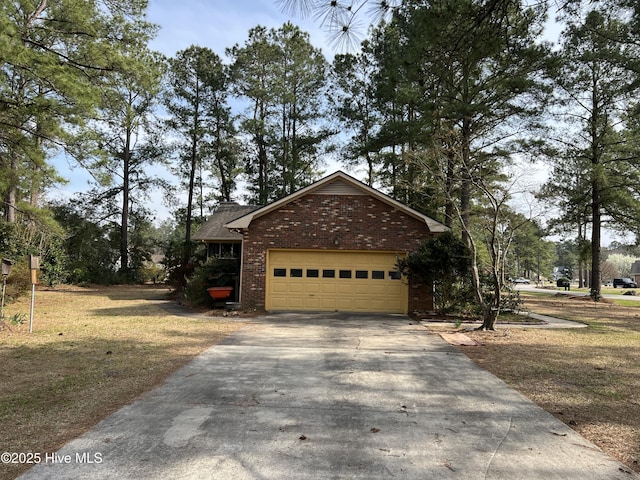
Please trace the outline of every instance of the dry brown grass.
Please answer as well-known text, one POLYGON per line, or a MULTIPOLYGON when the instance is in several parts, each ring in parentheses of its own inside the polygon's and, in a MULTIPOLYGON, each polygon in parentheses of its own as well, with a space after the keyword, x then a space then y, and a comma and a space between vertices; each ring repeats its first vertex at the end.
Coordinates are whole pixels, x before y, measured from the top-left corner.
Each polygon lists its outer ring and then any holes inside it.
MULTIPOLYGON (((141 287, 76 288, 37 292, 33 335, 28 333, 28 325, 0 332, 0 451, 21 452, 52 452, 137 396, 162 382, 169 374, 240 326, 241 322, 190 319, 171 315, 149 300, 162 297, 165 290, 141 287)), ((640 319, 640 301, 636 307, 594 303, 576 298, 526 296, 525 308, 535 312, 589 323, 587 328, 570 330, 522 329, 500 324, 498 332, 472 332, 467 334, 486 345, 482 347, 461 347, 462 351, 480 365, 498 376, 634 470, 640 471, 640 319)), ((0 465, 0 480, 14 478, 27 467, 0 465)), ((6 308, 6 316, 29 310, 29 298, 6 308)))
MULTIPOLYGON (((28 334, 29 297, 5 308, 5 318, 21 311, 27 315, 27 324, 0 330, 0 452, 53 452, 69 440, 81 434, 100 420, 161 382, 182 365, 241 326, 242 322, 194 319, 171 315, 149 299, 161 299, 169 291, 158 288, 126 286, 127 287, 70 288, 37 291, 35 298, 34 333, 28 334)), ((0 480, 14 478, 29 466, 0 465, 0 480)))
POLYGON ((485 345, 481 347, 460 347, 473 361, 505 381, 608 453, 636 471, 640 471, 640 301, 625 307, 609 303, 598 304, 583 298, 563 296, 527 296, 524 307, 533 312, 588 323, 588 328, 555 330, 547 329, 518 329, 498 325, 496 332, 466 332, 470 336, 485 345))

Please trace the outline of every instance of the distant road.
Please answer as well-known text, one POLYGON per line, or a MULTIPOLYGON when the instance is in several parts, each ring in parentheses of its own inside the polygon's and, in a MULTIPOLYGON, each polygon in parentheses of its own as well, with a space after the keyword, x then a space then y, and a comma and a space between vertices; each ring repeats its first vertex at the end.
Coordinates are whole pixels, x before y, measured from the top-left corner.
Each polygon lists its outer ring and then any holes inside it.
MULTIPOLYGON (((532 291, 551 294, 550 295, 559 293, 564 294, 568 294, 576 296, 588 296, 589 292, 571 290, 566 292, 564 289, 556 288, 551 289, 545 288, 538 288, 533 284, 525 285, 527 284, 516 284, 514 288, 521 291, 532 291)), ((610 299, 640 301, 640 289, 620 289, 621 294, 606 294, 602 295, 603 298, 610 299), (636 291, 637 295, 622 295, 622 293, 628 291, 636 291)))

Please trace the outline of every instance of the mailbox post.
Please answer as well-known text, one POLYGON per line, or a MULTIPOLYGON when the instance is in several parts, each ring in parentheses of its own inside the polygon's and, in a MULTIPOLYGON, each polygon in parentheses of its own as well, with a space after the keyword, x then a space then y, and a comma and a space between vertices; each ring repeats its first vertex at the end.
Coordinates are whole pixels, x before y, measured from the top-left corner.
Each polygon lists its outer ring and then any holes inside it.
POLYGON ((29 333, 32 333, 33 325, 34 308, 35 286, 37 283, 37 271, 40 267, 40 257, 36 256, 30 255, 29 261, 29 265, 31 273, 31 280, 32 286, 31 299, 30 318, 29 329, 29 333))
POLYGON ((7 278, 11 271, 12 266, 13 262, 10 260, 2 258, 2 293, 0 307, 0 323, 4 318, 4 305, 6 285, 7 278))

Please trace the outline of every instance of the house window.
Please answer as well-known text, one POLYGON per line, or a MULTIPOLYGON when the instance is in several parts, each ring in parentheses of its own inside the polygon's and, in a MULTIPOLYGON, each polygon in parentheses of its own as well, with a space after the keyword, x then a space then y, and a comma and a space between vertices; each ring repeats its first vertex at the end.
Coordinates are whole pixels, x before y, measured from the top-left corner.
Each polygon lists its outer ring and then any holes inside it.
POLYGON ((364 270, 356 270, 355 274, 355 278, 360 279, 368 279, 368 271, 364 270))
POLYGON ((331 270, 325 269, 327 270, 323 270, 323 278, 335 278, 335 270, 331 270))
POLYGON ((317 269, 307 269, 307 271, 306 276, 309 278, 318 278, 319 276, 319 270, 317 269))
POLYGON ((384 280, 385 278, 385 272, 383 271, 379 271, 376 270, 372 271, 372 279, 384 280))
POLYGON ((290 272, 290 277, 301 278, 303 275, 303 270, 298 268, 294 269, 291 269, 290 272))
POLYGON ((241 245, 240 243, 218 242, 208 243, 208 253, 209 257, 222 258, 239 258, 241 245))
POLYGON ((347 279, 352 278, 352 271, 350 270, 340 270, 339 273, 339 278, 342 278, 347 279))
POLYGON ((274 277, 286 277, 286 269, 282 268, 275 268, 274 271, 274 277))
POLYGON ((400 280, 401 278, 401 273, 398 271, 389 271, 389 279, 392 280, 400 280))

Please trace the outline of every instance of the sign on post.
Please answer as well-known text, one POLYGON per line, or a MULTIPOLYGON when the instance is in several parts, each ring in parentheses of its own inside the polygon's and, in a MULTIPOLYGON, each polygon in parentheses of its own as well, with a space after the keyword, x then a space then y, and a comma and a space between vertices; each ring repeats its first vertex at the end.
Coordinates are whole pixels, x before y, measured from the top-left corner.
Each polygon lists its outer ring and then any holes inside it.
POLYGON ((13 261, 10 260, 5 258, 2 258, 2 275, 6 277, 7 276, 11 273, 11 269, 12 267, 13 261))

